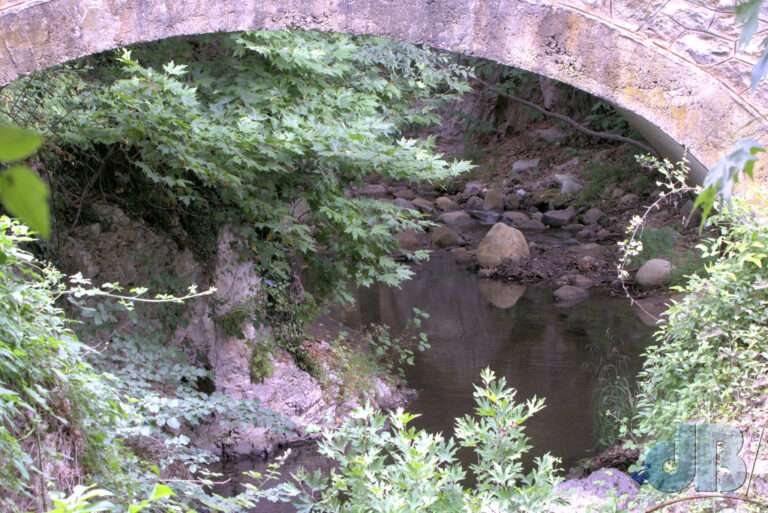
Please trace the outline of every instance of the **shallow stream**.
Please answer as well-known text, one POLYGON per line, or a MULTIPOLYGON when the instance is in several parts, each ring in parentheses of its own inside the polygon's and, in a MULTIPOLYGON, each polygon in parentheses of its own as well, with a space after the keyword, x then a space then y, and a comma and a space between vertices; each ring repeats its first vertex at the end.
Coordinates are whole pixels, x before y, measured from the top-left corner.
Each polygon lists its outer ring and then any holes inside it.
MULTIPOLYGON (((416 357, 415 365, 406 370, 408 385, 418 391, 418 397, 406 408, 422 415, 412 423, 417 427, 451 436, 455 418, 473 412, 472 391, 482 369, 488 366, 518 391, 517 401, 537 396, 546 398, 546 407, 526 423, 526 433, 532 438, 532 457, 548 452, 562 459, 562 468, 567 469, 581 459, 598 453, 600 369, 607 364, 619 367, 625 377, 635 376, 641 365, 640 353, 651 340, 652 329, 639 322, 626 297, 610 295, 605 289, 590 288, 588 299, 569 307, 556 306, 552 296, 552 288, 512 284, 477 278, 475 274, 455 264, 451 256, 443 252, 434 252, 429 262, 414 267, 415 275, 398 289, 380 286, 358 291, 358 302, 354 310, 344 313, 340 320, 352 327, 370 323, 388 324, 395 334, 403 330, 416 307, 430 314, 422 328, 428 334, 431 348, 416 357)), ((293 449, 286 471, 301 465, 313 468, 323 465, 322 459, 310 448, 293 449)), ((229 470, 263 470, 264 463, 242 462, 229 470)), ((267 512, 293 511, 290 507, 266 504, 257 510, 267 512)), ((232 494, 239 485, 233 480, 227 487, 232 494)))

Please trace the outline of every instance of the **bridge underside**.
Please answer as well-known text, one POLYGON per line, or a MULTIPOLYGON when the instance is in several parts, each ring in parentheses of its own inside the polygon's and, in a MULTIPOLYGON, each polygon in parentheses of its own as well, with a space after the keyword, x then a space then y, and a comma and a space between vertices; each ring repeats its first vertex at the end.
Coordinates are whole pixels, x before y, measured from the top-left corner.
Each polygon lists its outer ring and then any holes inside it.
MULTIPOLYGON (((768 112, 767 95, 750 93, 747 77, 759 49, 737 50, 738 32, 731 13, 704 0, 613 0, 604 8, 599 0, 536 1, 532 0, 221 0, 212 3, 201 0, 0 0, 0 84, 8 83, 22 75, 90 54, 135 43, 181 35, 259 29, 302 29, 378 35, 488 59, 541 74, 569 84, 606 99, 629 113, 650 138, 673 151, 680 145, 704 166, 709 166, 740 137, 754 137, 768 147, 768 125, 760 115, 768 112)), ((768 172, 758 171, 758 176, 768 178, 768 172)))

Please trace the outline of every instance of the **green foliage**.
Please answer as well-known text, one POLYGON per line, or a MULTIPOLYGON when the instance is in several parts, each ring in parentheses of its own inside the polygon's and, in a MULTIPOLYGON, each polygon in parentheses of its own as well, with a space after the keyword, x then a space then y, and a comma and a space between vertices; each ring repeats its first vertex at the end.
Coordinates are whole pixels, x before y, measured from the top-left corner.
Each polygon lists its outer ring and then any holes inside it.
MULTIPOLYGON (((73 491, 69 496, 56 492, 51 493, 55 508, 46 513, 86 513, 104 511, 116 512, 123 511, 123 507, 105 500, 100 500, 94 504, 93 500, 112 496, 113 494, 105 490, 96 489, 92 486, 86 487, 78 485, 74 487, 73 491)), ((166 497, 174 495, 173 491, 167 485, 156 485, 150 497, 137 504, 127 506, 128 513, 137 513, 147 508, 154 502, 161 501, 166 497)))
POLYGON ((757 153, 766 151, 759 143, 752 139, 741 139, 731 152, 720 157, 713 167, 708 171, 703 184, 704 189, 694 203, 694 209, 700 207, 702 211, 702 222, 699 229, 703 229, 705 221, 715 203, 716 198, 719 194, 730 205, 733 188, 742 172, 752 179, 754 167, 757 160, 757 153))
POLYGON ((388 373, 394 377, 403 377, 403 366, 414 364, 415 351, 422 352, 430 348, 427 334, 420 331, 423 321, 430 317, 427 313, 417 308, 413 309, 414 316, 409 320, 400 336, 394 337, 390 334, 389 326, 383 325, 374 325, 369 327, 364 334, 364 343, 370 351, 376 362, 388 373))
POLYGON ((597 131, 618 134, 618 135, 631 136, 633 131, 627 122, 616 110, 610 103, 602 100, 597 100, 590 108, 589 114, 584 117, 584 123, 592 129, 597 131))
MULTIPOLYGON (((255 261, 274 279, 291 282, 291 266, 300 259, 315 278, 312 289, 321 295, 339 290, 345 278, 364 286, 378 280, 393 284, 411 275, 407 267, 389 256, 397 247, 393 233, 423 227, 423 220, 389 203, 345 194, 350 186, 361 186, 363 177, 374 174, 401 179, 433 180, 465 171, 468 163, 448 163, 430 153, 431 142, 399 137, 402 128, 438 121, 434 108, 466 91, 467 69, 450 63, 447 56, 407 44, 373 38, 309 32, 258 32, 179 39, 150 44, 120 55, 115 66, 103 57, 95 69, 57 74, 55 92, 45 105, 43 131, 52 123, 59 129, 54 135, 73 154, 104 159, 110 153, 129 162, 106 172, 120 173, 115 182, 128 184, 139 179, 153 183, 157 209, 184 217, 189 211, 210 212, 217 226, 228 222, 250 241, 255 261), (308 207, 306 216, 296 220, 292 208, 299 201, 308 207)), ((210 227, 189 221, 190 230, 197 228, 209 235, 210 227)), ((421 250, 410 256, 423 259, 421 250)))
MULTIPOLYGON (((4 170, 0 176, 0 199, 7 210, 45 238, 50 237, 50 214, 47 200, 49 193, 47 186, 38 175, 26 166, 22 165, 14 165, 4 170)), ((1 125, 0 130, 0 163, 6 164, 19 161, 29 157, 36 152, 42 143, 42 137, 28 130, 12 125, 1 125)))
POLYGON ((657 439, 671 436, 677 423, 699 419, 711 422, 732 418, 747 407, 749 398, 758 391, 753 385, 764 372, 767 361, 768 320, 766 308, 768 275, 768 255, 765 248, 768 243, 768 227, 753 215, 743 200, 734 200, 733 209, 710 218, 709 223, 716 231, 716 235, 705 240, 701 247, 704 258, 712 257, 704 273, 693 275, 685 287, 679 288, 686 296, 670 308, 668 320, 655 336, 659 344, 648 347, 638 402, 638 428, 643 435, 657 439))
POLYGON ((682 284, 688 276, 703 269, 705 263, 697 250, 689 249, 682 239, 680 232, 669 226, 665 226, 657 229, 644 227, 639 231, 639 239, 642 249, 639 254, 630 259, 630 264, 638 266, 653 258, 661 258, 669 261, 673 264, 674 268, 669 281, 674 284, 682 284))
POLYGON ((12 512, 34 500, 34 495, 44 493, 48 480, 61 485, 67 460, 76 454, 83 471, 90 474, 120 475, 115 463, 125 457, 115 438, 115 430, 124 420, 125 414, 113 381, 106 376, 98 374, 85 358, 91 350, 79 342, 68 326, 62 311, 53 304, 62 276, 52 267, 41 267, 30 254, 20 249, 19 244, 31 240, 25 228, 2 216, 0 220, 0 252, 5 256, 0 265, 0 451, 0 506, 12 512))
POLYGON ((286 483, 274 488, 262 490, 254 486, 240 499, 241 503, 253 507, 256 499, 292 501, 301 512, 451 512, 504 511, 539 512, 556 501, 554 487, 558 480, 555 474, 556 459, 548 454, 536 460, 531 471, 524 473, 521 458, 530 448, 522 424, 543 407, 543 401, 535 398, 523 404, 515 402, 516 391, 506 387, 505 378, 496 379, 490 369, 482 373, 483 385, 475 387, 475 416, 468 415, 456 421, 456 442, 407 426, 415 416, 399 410, 386 416, 367 407, 355 411, 350 419, 336 430, 326 432, 319 445, 321 453, 337 463, 329 476, 301 471, 294 476, 296 484, 286 483), (478 461, 465 470, 455 456, 459 447, 473 448, 478 461), (470 471, 475 478, 476 487, 468 489, 461 483, 470 471))
POLYGON ((585 169, 585 174, 586 182, 580 193, 584 201, 594 201, 604 197, 606 188, 610 185, 627 181, 636 176, 639 172, 636 166, 616 165, 607 165, 601 162, 593 160, 586 164, 585 169))

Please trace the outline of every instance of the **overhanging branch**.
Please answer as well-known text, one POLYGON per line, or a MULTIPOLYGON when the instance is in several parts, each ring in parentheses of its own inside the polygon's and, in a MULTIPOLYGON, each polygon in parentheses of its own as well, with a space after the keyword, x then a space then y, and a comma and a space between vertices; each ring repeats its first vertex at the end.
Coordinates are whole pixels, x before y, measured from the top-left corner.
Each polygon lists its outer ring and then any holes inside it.
POLYGON ((643 151, 658 157, 658 153, 650 147, 634 139, 611 133, 594 131, 582 125, 570 117, 557 113, 549 111, 534 103, 505 92, 499 89, 493 85, 477 77, 473 77, 473 80, 503 97, 531 108, 544 115, 550 117, 563 121, 578 131, 590 136, 629 144, 643 151))

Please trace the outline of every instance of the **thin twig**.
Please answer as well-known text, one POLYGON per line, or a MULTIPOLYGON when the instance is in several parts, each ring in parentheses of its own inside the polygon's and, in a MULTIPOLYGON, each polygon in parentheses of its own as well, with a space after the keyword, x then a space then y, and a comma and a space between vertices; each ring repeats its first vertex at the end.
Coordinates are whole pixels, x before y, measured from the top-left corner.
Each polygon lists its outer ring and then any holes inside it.
POLYGON ((479 83, 503 97, 524 105, 533 109, 548 117, 552 117, 568 124, 578 131, 587 135, 594 137, 606 139, 629 144, 638 148, 643 151, 658 157, 659 155, 654 149, 634 139, 620 135, 604 132, 597 132, 586 127, 569 117, 561 114, 549 111, 538 105, 529 101, 505 92, 488 82, 474 76, 473 80, 479 83))
POLYGON ((652 508, 645 511, 645 513, 652 513, 673 504, 683 502, 704 499, 716 498, 738 500, 750 503, 764 507, 768 507, 768 504, 748 497, 735 494, 721 494, 714 493, 710 494, 700 494, 673 499, 662 503, 652 508))

